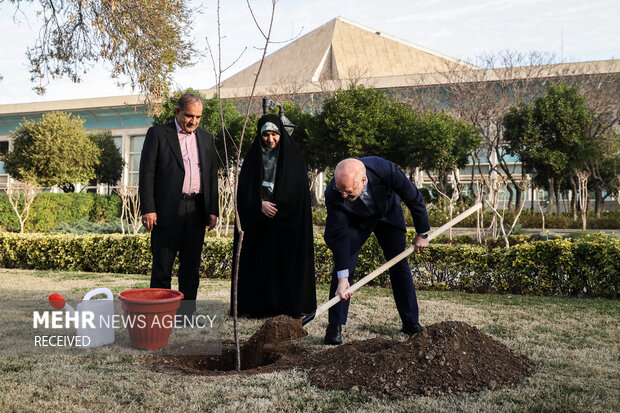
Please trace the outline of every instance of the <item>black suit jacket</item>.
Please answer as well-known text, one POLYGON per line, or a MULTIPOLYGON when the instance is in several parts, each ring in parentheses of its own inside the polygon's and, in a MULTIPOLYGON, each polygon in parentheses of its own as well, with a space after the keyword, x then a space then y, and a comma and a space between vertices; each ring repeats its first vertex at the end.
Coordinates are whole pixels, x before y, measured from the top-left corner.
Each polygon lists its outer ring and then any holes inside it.
MULTIPOLYGON (((141 155, 139 177, 140 208, 143 215, 147 213, 157 212, 157 224, 162 227, 170 226, 178 211, 185 173, 179 140, 174 121, 172 123, 151 127, 147 132, 141 155)), ((213 135, 198 127, 196 133, 201 169, 201 177, 206 215, 219 215, 218 192, 217 159, 213 135)))
POLYGON ((325 192, 325 201, 327 209, 327 218, 324 236, 326 243, 333 253, 336 270, 348 269, 351 255, 354 251, 350 251, 350 240, 349 231, 353 230, 370 233, 376 224, 380 220, 401 229, 406 230, 400 202, 404 202, 411 211, 417 234, 431 230, 423 197, 416 187, 392 162, 373 156, 358 159, 365 164, 370 195, 377 210, 373 213, 364 206, 361 199, 351 202, 343 198, 340 193, 334 190, 334 180, 332 179, 325 192))

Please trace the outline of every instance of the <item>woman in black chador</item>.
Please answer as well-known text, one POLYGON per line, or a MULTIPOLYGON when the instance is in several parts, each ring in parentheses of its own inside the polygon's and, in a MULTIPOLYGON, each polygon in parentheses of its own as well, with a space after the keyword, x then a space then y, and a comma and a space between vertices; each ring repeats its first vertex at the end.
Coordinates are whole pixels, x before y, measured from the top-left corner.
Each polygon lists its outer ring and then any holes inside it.
MULTIPOLYGON (((238 282, 238 314, 255 317, 284 314, 296 317, 316 309, 316 300, 312 226, 310 197, 305 162, 299 150, 283 127, 281 119, 277 115, 269 114, 261 117, 258 122, 257 135, 243 162, 240 173, 238 191, 238 212, 244 234, 240 260, 238 282)), ((238 233, 235 233, 234 257, 236 257, 238 233)))

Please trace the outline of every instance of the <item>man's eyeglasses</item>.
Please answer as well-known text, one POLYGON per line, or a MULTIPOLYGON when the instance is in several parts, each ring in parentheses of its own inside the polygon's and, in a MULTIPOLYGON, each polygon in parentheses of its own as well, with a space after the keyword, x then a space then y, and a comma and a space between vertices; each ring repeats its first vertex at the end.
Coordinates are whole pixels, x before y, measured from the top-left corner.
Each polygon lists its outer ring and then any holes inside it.
POLYGON ((340 189, 334 184, 333 189, 334 187, 334 190, 342 194, 344 194, 350 197, 353 196, 354 196, 354 191, 357 190, 362 183, 362 180, 360 180, 360 181, 355 188, 351 191, 344 191, 340 189))

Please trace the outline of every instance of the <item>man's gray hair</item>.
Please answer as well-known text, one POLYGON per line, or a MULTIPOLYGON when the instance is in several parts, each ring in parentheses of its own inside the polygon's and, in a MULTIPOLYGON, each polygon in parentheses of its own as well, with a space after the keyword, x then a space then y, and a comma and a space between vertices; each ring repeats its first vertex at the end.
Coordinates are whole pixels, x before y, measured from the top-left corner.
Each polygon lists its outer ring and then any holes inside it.
POLYGON ((199 103, 203 104, 201 97, 196 94, 192 93, 184 93, 179 99, 176 106, 176 109, 180 111, 184 109, 188 104, 196 102, 201 102, 199 103))

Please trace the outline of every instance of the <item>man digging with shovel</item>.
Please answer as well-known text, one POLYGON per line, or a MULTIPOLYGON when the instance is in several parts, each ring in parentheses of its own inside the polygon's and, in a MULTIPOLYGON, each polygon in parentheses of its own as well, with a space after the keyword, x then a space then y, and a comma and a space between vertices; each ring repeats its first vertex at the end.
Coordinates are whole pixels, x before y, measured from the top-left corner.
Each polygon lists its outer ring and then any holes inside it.
MULTIPOLYGON (((387 261, 406 249, 406 227, 401 206, 401 199, 411 211, 417 234, 413 241, 416 252, 422 251, 428 244, 429 221, 422 195, 411 181, 391 162, 378 157, 366 157, 358 159, 345 159, 337 165, 333 178, 325 192, 327 215, 324 238, 333 255, 335 267, 330 290, 330 297, 339 296, 342 301, 329 309, 329 322, 324 340, 326 344, 337 345, 342 343, 341 326, 346 323, 351 293, 346 291, 353 282, 354 272, 360 249, 373 231, 387 261)), ((420 330, 417 301, 411 272, 406 258, 388 269, 396 306, 402 321, 402 332, 411 336, 420 330)))

